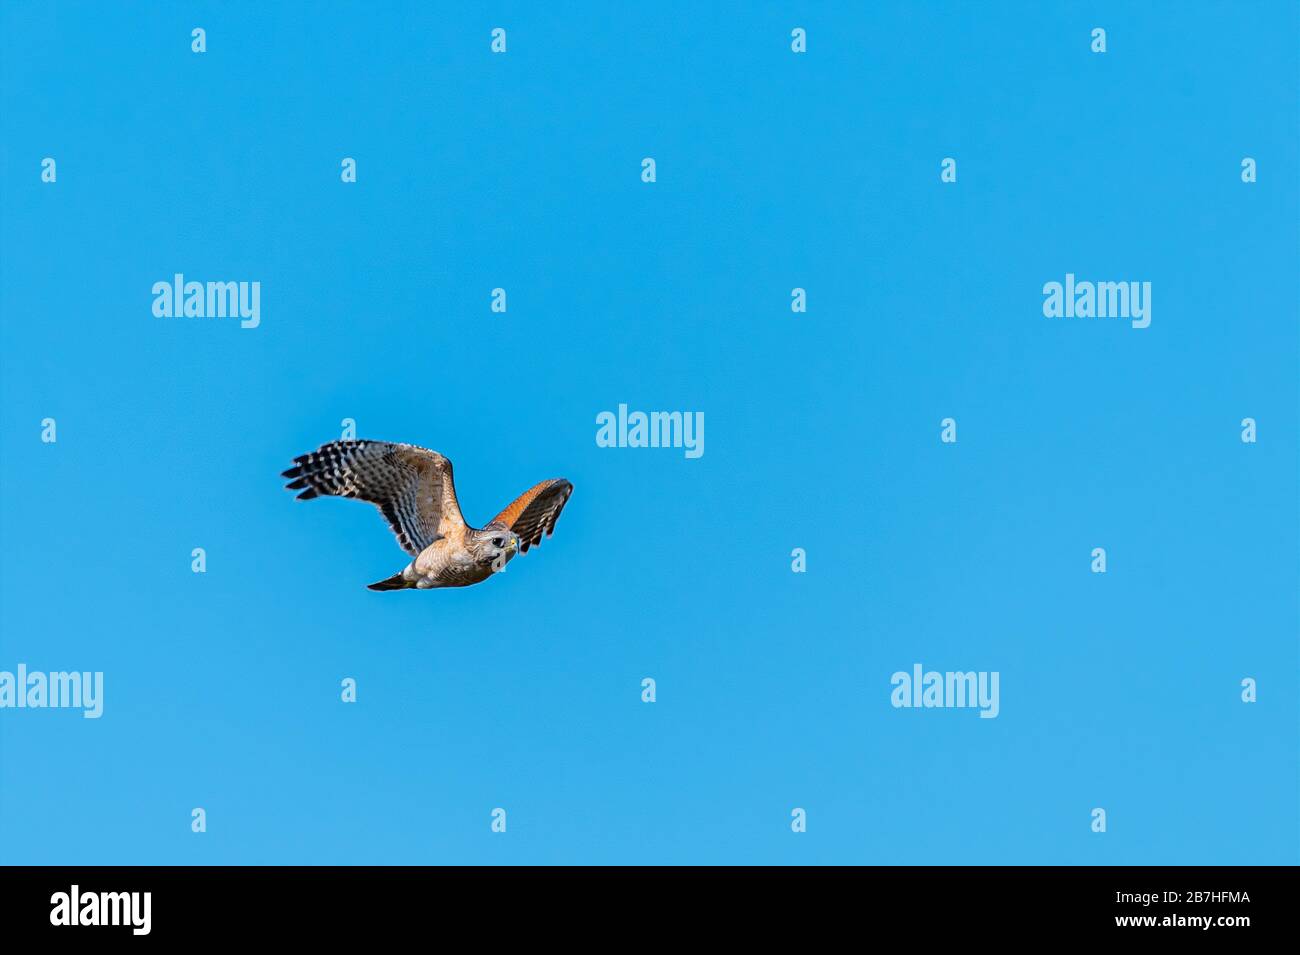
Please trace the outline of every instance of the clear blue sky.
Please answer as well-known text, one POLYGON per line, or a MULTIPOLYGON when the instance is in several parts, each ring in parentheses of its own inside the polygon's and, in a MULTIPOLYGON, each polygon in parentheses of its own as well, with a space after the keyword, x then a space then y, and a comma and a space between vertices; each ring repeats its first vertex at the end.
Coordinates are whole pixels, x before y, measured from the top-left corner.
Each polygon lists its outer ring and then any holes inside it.
POLYGON ((768 4, 538 5, 16 4, 3 6, 0 669, 103 670, 105 713, 0 710, 0 860, 19 863, 1296 863, 1297 815, 1298 364, 1297 17, 1295 4, 768 4), (534 481, 564 475, 577 487, 553 538, 480 587, 428 593, 368 593, 407 561, 372 508, 337 500, 296 503, 276 475, 297 455, 337 436, 346 417, 362 437, 423 443, 453 459, 465 516, 480 524, 534 481), (890 707, 890 674, 914 665, 1000 672, 1000 715, 890 707), (261 282, 261 326, 152 316, 151 284, 179 272, 192 279, 261 282), (597 448, 595 415, 618 406, 705 412, 707 452, 597 448), (1043 283, 1078 278, 1152 282, 1152 326, 1042 316, 1043 283), (939 443, 940 420, 957 419, 958 443, 939 443), (807 288, 808 313, 790 312, 791 288, 807 288), (339 702, 342 678, 358 680, 358 703, 339 702), (489 311, 494 286, 508 290, 508 313, 489 311), (496 26, 509 31, 505 56, 488 50, 496 26), (940 183, 942 158, 958 160, 958 182, 940 183), (340 182, 341 158, 357 159, 358 182, 340 182), (808 53, 790 52, 793 27, 808 30, 808 53), (191 53, 191 28, 207 29, 207 53, 191 53), (191 808, 207 810, 208 832, 190 832, 191 808), (190 572, 193 547, 207 549, 207 574, 190 572), (509 813, 504 836, 489 831, 493 807, 509 813), (791 808, 807 809, 808 832, 791 832, 791 808), (807 549, 807 573, 790 572, 792 548, 807 549), (641 703, 642 678, 657 679, 658 702, 641 703), (1107 53, 1089 52, 1095 26, 1107 29, 1107 53), (1244 677, 1258 680, 1258 703, 1240 701, 1244 677), (1089 830, 1094 806, 1108 811, 1106 834, 1089 830), (1258 183, 1240 181, 1245 156, 1258 160, 1258 183), (57 444, 39 440, 44 417, 57 419, 57 444), (1239 440, 1246 416, 1258 420, 1258 443, 1239 440), (1088 569, 1097 546, 1108 550, 1106 575, 1088 569), (57 159, 57 182, 41 183, 42 158, 57 159), (658 182, 641 182, 642 158, 656 158, 658 182))

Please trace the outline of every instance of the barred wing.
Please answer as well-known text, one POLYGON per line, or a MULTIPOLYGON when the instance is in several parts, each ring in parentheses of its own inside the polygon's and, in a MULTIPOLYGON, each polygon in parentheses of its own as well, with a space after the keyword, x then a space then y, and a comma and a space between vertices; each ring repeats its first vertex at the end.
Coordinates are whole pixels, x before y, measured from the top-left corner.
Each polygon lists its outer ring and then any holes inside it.
POLYGON ((289 490, 300 490, 297 499, 305 500, 324 495, 353 498, 377 505, 404 550, 414 557, 439 538, 465 527, 455 492, 450 460, 435 451, 412 445, 360 440, 342 440, 323 445, 316 451, 294 458, 295 466, 283 472, 289 490))
POLYGON ((544 534, 550 537, 561 512, 574 487, 568 480, 562 478, 543 481, 525 492, 494 518, 494 522, 503 523, 521 539, 520 551, 526 553, 531 546, 539 544, 544 534))

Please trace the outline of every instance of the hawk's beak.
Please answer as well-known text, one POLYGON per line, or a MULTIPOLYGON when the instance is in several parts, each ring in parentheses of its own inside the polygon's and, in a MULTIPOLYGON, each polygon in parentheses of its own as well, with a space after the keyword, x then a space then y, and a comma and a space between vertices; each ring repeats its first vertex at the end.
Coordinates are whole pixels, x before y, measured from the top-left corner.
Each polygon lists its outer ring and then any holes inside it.
POLYGON ((507 546, 507 549, 512 552, 518 550, 519 546, 519 538, 516 536, 512 536, 507 546))

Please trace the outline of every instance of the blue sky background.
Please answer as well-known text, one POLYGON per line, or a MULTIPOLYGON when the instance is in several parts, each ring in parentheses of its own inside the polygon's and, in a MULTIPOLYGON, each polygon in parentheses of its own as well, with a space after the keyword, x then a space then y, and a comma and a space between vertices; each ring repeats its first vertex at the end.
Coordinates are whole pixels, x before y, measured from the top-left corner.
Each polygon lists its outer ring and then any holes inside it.
POLYGON ((2 9, 0 668, 104 670, 104 718, 57 710, 0 712, 0 860, 15 863, 1287 863, 1298 862, 1298 372, 1297 9, 1294 4, 387 4, 13 4, 2 9), (336 437, 349 416, 362 437, 423 443, 452 457, 466 518, 480 524, 536 480, 566 475, 577 487, 553 538, 481 587, 379 595, 364 588, 407 562, 374 509, 336 500, 297 504, 276 477, 294 456, 336 437), (890 674, 925 667, 1001 671, 1001 715, 892 709, 890 674), (151 285, 180 271, 191 279, 261 281, 262 325, 153 317, 151 285), (1152 325, 1043 318, 1041 287, 1065 276, 1153 283, 1152 325), (618 406, 705 412, 705 453, 597 448, 595 415, 618 406), (508 54, 488 52, 494 26, 508 29, 508 54), (958 183, 940 184, 940 159, 958 159, 958 183), (1258 159, 1259 183, 1240 182, 1241 157, 1258 159), (808 54, 789 52, 792 27, 808 29, 808 54), (1092 27, 1107 28, 1109 52, 1089 52, 1092 27), (358 159, 358 183, 340 183, 342 157, 358 159), (359 681, 357 704, 338 701, 343 677, 359 681), (938 441, 945 416, 958 419, 958 444, 938 441), (1088 571, 1095 546, 1108 549, 1108 574, 1088 571), (1240 702, 1241 678, 1258 679, 1259 702, 1240 702), (791 548, 807 548, 807 574, 790 573, 791 548), (808 289, 807 315, 789 311, 794 286, 808 289), (58 444, 38 440, 45 416, 58 419, 58 444), (1258 444, 1240 442, 1244 416, 1258 419, 1258 444), (495 286, 508 289, 509 312, 489 312, 495 286), (57 158, 58 183, 39 181, 44 156, 57 158), (658 160, 658 183, 639 181, 644 156, 658 160), (190 832, 191 808, 207 809, 208 832, 190 832), (791 808, 807 809, 808 832, 790 832, 791 808), (207 54, 189 51, 194 26, 207 29, 207 54), (508 809, 508 833, 489 832, 496 806, 508 809), (1095 806, 1108 810, 1108 833, 1089 831, 1095 806), (645 676, 658 680, 658 703, 639 700, 645 676), (190 573, 196 546, 207 548, 208 573, 190 573))

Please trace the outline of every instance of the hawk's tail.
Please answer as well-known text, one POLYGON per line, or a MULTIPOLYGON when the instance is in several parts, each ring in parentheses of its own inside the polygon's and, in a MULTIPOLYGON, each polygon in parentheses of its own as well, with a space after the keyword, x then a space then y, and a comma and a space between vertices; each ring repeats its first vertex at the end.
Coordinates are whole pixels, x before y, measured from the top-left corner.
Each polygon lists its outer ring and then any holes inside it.
POLYGON ((408 564, 383 582, 368 583, 369 590, 407 590, 416 585, 420 582, 420 574, 415 573, 415 564, 408 564))
POLYGON ((407 579, 405 568, 404 570, 384 580, 374 583, 368 585, 368 589, 375 591, 385 591, 411 588, 415 587, 415 581, 407 579))

